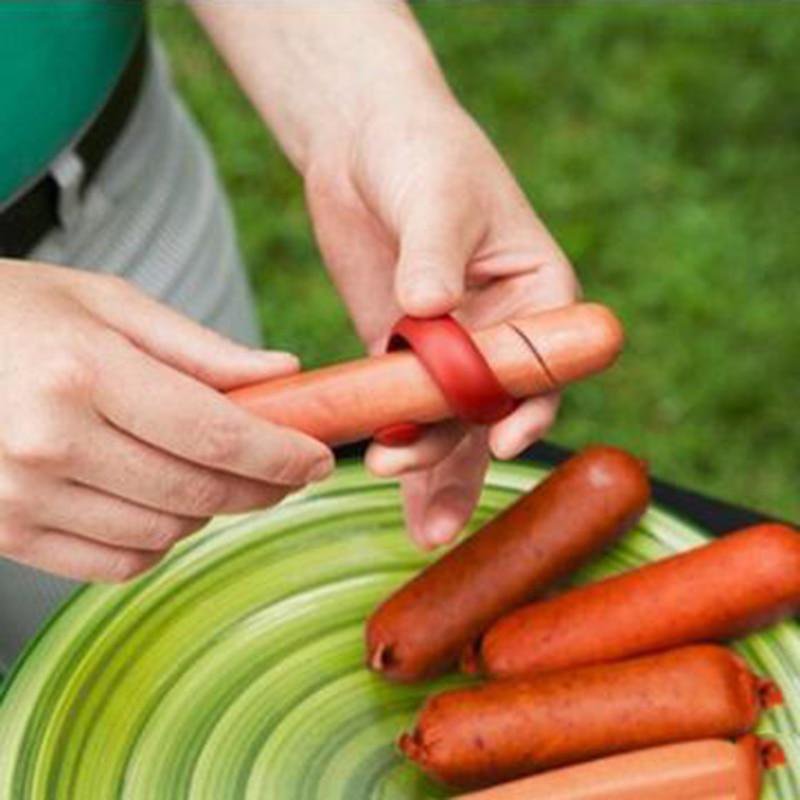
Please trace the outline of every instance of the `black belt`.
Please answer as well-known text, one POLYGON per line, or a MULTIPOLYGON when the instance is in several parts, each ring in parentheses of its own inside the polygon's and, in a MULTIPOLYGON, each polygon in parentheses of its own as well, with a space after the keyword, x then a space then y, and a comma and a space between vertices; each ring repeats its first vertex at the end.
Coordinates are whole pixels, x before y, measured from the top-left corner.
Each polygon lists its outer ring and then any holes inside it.
MULTIPOLYGON (((96 173, 127 123, 140 94, 147 62, 147 37, 143 32, 114 90, 99 113, 72 149, 83 164, 82 191, 96 173)), ((49 171, 7 208, 0 212, 0 257, 21 257, 29 253, 44 236, 61 222, 58 211, 59 185, 49 171)))

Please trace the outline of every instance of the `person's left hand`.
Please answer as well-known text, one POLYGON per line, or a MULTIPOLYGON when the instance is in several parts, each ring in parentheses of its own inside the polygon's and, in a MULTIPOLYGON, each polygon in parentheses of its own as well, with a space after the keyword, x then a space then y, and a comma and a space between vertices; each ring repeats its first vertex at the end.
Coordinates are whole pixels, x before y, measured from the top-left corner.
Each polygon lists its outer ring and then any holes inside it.
MULTIPOLYGON (((470 329, 481 329, 503 320, 574 302, 580 291, 569 262, 532 209, 514 178, 482 131, 454 100, 435 91, 428 102, 417 95, 411 103, 394 103, 366 121, 355 138, 310 163, 305 176, 308 203, 322 253, 360 335, 372 354, 383 350, 390 327, 403 314, 426 317, 452 312, 470 329)), ((512 458, 543 435, 554 421, 560 398, 552 395, 526 400, 510 416, 487 429, 450 422, 433 427, 415 444, 403 447, 370 446, 367 464, 377 476, 402 476, 407 520, 412 539, 425 548, 450 542, 468 521, 477 501, 491 453, 502 459, 512 458)))

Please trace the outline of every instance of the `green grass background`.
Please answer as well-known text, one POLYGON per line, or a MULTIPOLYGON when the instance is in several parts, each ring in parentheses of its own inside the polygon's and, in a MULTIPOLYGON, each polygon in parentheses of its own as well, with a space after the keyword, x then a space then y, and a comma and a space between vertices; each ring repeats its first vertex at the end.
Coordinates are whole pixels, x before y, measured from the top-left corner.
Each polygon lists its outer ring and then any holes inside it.
MULTIPOLYGON (((416 7, 458 95, 494 138, 541 214, 576 265, 588 296, 612 305, 626 323, 630 345, 613 372, 570 389, 551 439, 572 446, 600 440, 621 445, 647 457, 657 475, 797 521, 800 513, 800 5, 789 2, 438 2, 416 7)), ((360 349, 325 272, 311 237, 299 182, 183 8, 161 3, 153 15, 171 55, 178 84, 211 140, 233 203, 268 343, 295 351, 309 367, 356 355, 360 349)))

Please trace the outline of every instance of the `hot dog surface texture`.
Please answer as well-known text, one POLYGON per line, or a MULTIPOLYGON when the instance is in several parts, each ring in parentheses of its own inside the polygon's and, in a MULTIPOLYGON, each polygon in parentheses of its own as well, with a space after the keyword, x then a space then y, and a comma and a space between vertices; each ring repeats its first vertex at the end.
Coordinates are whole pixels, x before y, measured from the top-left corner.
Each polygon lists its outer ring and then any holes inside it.
MULTIPOLYGON (((383 428, 400 423, 427 423, 453 418, 453 413, 440 389, 412 352, 394 352, 336 364, 319 369, 231 390, 227 395, 232 401, 270 422, 298 429, 331 445, 366 439, 383 428)), ((606 307, 592 303, 576 303, 562 308, 550 309, 529 317, 514 319, 472 334, 475 344, 506 391, 514 397, 525 398, 551 392, 609 367, 620 352, 624 338, 620 323, 606 307)))
POLYGON ((532 679, 493 682, 474 688, 453 690, 431 697, 422 710, 415 731, 400 738, 401 749, 430 775, 447 784, 464 787, 484 786, 554 768, 614 754, 655 746, 698 739, 735 737, 749 732, 757 722, 761 706, 758 681, 739 657, 719 645, 696 646, 623 662, 544 674, 532 679))
POLYGON ((482 638, 479 657, 487 673, 496 677, 520 676, 550 670, 611 661, 701 641, 723 641, 764 626, 800 611, 800 533, 785 525, 763 524, 732 533, 707 545, 621 575, 571 590, 557 597, 523 607, 499 620, 482 638))
POLYGON ((434 676, 455 663, 461 650, 500 616, 540 594, 629 529, 643 513, 649 501, 649 484, 643 463, 627 453, 613 447, 591 446, 561 465, 539 485, 396 592, 375 611, 367 625, 368 664, 393 680, 412 681, 434 676))
POLYGON ((759 800, 762 780, 762 751, 775 745, 748 735, 736 742, 724 740, 705 740, 662 746, 609 757, 544 773, 459 797, 459 800, 759 800))

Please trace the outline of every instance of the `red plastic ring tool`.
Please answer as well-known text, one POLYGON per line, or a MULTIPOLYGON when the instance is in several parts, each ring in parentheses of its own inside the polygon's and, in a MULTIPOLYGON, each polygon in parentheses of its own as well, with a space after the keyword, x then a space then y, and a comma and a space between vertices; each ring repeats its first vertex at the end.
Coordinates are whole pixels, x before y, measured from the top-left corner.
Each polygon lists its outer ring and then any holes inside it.
MULTIPOLYGON (((386 351, 409 349, 416 355, 444 396, 455 417, 467 423, 485 425, 494 423, 508 415, 516 407, 516 401, 504 388, 466 329, 451 315, 425 319, 406 316, 398 321, 392 330, 386 351)), ((386 446, 401 446, 411 444, 422 435, 425 426, 412 422, 404 422, 384 427, 375 434, 375 441, 386 446)))

